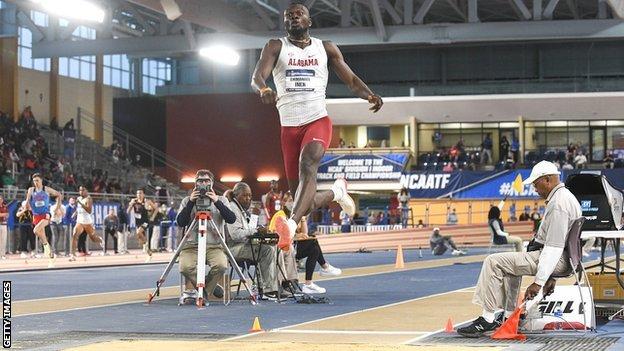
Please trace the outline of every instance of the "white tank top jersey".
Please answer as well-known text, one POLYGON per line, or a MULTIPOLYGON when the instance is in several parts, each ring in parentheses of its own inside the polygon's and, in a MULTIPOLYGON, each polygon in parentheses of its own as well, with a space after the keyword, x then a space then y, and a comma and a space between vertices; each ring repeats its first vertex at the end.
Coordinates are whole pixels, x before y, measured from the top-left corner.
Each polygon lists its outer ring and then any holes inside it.
POLYGON ((280 39, 282 46, 277 62, 272 72, 277 92, 277 108, 279 112, 281 125, 290 127, 305 125, 328 115, 325 102, 328 77, 327 56, 322 40, 315 38, 311 38, 311 44, 303 49, 296 46, 285 37, 280 39))
MULTIPOLYGON (((77 223, 82 224, 93 224, 93 219, 92 215, 87 212, 80 204, 77 204, 77 223)), ((86 199, 88 198, 84 198, 80 196, 78 199, 81 203, 86 205, 86 199)))

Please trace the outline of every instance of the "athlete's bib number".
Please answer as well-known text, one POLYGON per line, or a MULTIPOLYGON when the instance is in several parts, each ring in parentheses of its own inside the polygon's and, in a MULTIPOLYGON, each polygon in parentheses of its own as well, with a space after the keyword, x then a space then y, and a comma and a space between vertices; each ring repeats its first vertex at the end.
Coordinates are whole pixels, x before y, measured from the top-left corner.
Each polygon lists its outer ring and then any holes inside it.
POLYGON ((45 206, 45 201, 35 201, 35 207, 41 207, 45 206))
POLYGON ((133 216, 137 219, 141 219, 142 217, 142 215, 140 214, 136 214, 133 216))

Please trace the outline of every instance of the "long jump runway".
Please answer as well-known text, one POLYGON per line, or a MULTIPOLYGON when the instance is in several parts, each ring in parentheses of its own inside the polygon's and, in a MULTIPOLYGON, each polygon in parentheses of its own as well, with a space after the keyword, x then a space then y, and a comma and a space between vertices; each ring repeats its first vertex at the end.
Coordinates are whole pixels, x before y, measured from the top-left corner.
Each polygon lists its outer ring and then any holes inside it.
MULTIPOLYGON (((245 301, 234 301, 229 307, 214 301, 206 309, 198 310, 193 306, 177 306, 179 276, 174 268, 161 297, 149 306, 144 303, 147 294, 164 267, 161 263, 156 265, 67 270, 3 274, 3 280, 13 280, 13 339, 15 348, 49 350, 77 347, 82 350, 111 349, 226 349, 241 348, 231 342, 244 343, 243 349, 260 350, 266 342, 297 342, 309 346, 323 344, 351 344, 369 343, 357 349, 371 349, 371 344, 392 347, 382 349, 416 349, 420 347, 400 344, 419 344, 423 340, 434 338, 449 317, 459 323, 478 316, 479 309, 470 302, 485 250, 475 249, 466 257, 433 257, 423 251, 423 258, 418 257, 418 250, 405 251, 405 269, 394 269, 395 252, 390 251, 367 254, 327 254, 328 261, 343 269, 343 276, 330 279, 318 279, 320 285, 327 288, 330 304, 297 304, 291 301, 280 304, 266 300, 254 307, 245 301), (254 317, 259 317, 265 332, 249 334, 254 317), (208 344, 206 340, 229 340, 226 348, 222 343, 208 344)), ((456 350, 461 348, 455 340, 453 347, 428 345, 425 349, 456 350)), ((493 345, 489 349, 503 349, 505 345, 493 345)))

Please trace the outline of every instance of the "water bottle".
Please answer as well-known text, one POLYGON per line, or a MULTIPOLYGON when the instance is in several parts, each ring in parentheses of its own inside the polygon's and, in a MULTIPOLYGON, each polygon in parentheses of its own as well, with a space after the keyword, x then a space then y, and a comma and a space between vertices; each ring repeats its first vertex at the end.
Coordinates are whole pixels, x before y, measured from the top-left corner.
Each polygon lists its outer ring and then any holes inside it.
POLYGON ((561 320, 563 316, 563 314, 562 310, 558 307, 557 307, 554 312, 554 317, 558 319, 556 322, 555 327, 556 330, 560 330, 562 329, 562 325, 561 320))

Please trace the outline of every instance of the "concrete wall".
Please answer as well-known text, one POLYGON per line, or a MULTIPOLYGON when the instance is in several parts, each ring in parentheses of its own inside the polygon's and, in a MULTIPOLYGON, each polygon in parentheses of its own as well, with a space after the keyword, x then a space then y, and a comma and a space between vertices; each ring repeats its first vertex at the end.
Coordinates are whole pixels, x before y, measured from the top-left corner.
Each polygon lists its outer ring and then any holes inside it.
POLYGON ((48 124, 50 120, 49 118, 50 114, 50 91, 49 74, 46 72, 42 72, 30 69, 26 69, 20 67, 18 71, 18 94, 20 114, 26 106, 31 106, 33 113, 37 120, 43 123, 48 124))
MULTIPOLYGON (((30 105, 36 118, 40 123, 50 124, 50 90, 49 73, 19 67, 18 78, 19 106, 20 110, 30 105)), ((76 118, 78 106, 92 114, 95 108, 95 82, 86 81, 67 77, 59 76, 59 107, 60 113, 58 122, 61 127, 72 118, 76 118)), ((126 97, 130 94, 126 90, 104 85, 103 91, 103 122, 113 125, 113 98, 118 97, 126 97)), ((92 123, 83 121, 81 126, 85 135, 94 138, 94 127, 92 123)), ((104 145, 109 146, 112 141, 112 135, 104 128, 104 145)))

